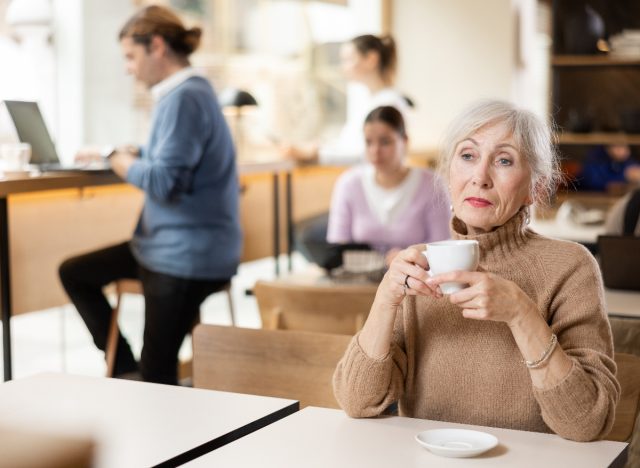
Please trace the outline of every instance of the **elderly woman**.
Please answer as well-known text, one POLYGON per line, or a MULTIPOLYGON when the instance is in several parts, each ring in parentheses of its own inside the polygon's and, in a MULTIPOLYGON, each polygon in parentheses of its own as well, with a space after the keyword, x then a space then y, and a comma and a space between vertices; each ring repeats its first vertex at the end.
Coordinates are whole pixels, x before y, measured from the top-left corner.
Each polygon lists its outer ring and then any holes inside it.
POLYGON ((477 271, 446 273, 429 277, 429 265, 420 248, 409 248, 398 253, 381 283, 367 321, 351 343, 334 374, 334 388, 337 399, 348 414, 355 417, 377 416, 393 403, 398 401, 400 414, 413 417, 541 432, 553 432, 571 440, 586 441, 605 437, 613 424, 614 412, 620 390, 616 380, 611 331, 604 308, 602 283, 596 262, 586 249, 575 243, 544 238, 528 228, 529 206, 549 196, 559 177, 549 128, 532 114, 501 101, 483 101, 472 106, 451 124, 440 164, 449 184, 454 215, 451 225, 453 239, 476 239, 480 247, 480 264, 477 271), (467 288, 444 297, 438 285, 453 281, 469 284, 467 288))

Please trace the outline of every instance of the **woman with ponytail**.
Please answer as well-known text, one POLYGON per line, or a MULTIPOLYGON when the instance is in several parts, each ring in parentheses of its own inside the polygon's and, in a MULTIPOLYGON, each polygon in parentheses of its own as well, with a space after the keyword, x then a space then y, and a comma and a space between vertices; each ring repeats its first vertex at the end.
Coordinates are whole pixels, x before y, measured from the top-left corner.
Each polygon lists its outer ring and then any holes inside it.
POLYGON ((342 45, 341 52, 342 70, 348 80, 364 86, 364 97, 357 102, 348 102, 347 120, 338 138, 320 145, 313 143, 298 147, 290 146, 285 148, 285 154, 289 157, 302 162, 341 163, 352 163, 364 161, 365 149, 362 129, 365 118, 373 109, 382 106, 391 106, 397 108, 403 115, 406 121, 409 105, 406 98, 394 88, 397 65, 396 43, 391 36, 360 35, 342 45))

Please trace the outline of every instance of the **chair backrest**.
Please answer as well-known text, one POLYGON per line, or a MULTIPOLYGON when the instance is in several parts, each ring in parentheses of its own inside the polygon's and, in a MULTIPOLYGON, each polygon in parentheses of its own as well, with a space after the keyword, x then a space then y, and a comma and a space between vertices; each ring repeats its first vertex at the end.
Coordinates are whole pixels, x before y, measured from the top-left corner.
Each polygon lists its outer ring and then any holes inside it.
POLYGON ((617 365, 617 378, 621 387, 621 395, 616 409, 614 426, 607 437, 608 440, 621 441, 628 441, 631 437, 633 433, 636 420, 640 412, 640 357, 629 354, 621 353, 615 353, 615 361, 617 365))
POLYGON ((61 468, 65 467, 86 468, 96 466, 95 459, 95 444, 92 440, 69 435, 54 434, 39 428, 33 428, 33 432, 27 431, 23 428, 14 428, 4 425, 0 430, 0 468, 61 468))
POLYGON ((352 336, 309 332, 238 328, 201 324, 193 330, 193 387, 293 399, 300 401, 300 406, 316 406, 338 408, 332 389, 332 375, 352 336))
POLYGON ((303 330, 353 335, 361 329, 368 315, 374 299, 376 290, 375 285, 308 285, 294 284, 282 281, 258 281, 253 289, 258 303, 263 328, 272 329, 303 330))

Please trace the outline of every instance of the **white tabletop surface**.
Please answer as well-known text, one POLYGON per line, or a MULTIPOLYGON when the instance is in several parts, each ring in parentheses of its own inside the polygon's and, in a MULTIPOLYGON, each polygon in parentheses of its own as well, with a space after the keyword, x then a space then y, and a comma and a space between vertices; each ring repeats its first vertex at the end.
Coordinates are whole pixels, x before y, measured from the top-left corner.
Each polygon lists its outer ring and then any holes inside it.
POLYGON ((631 291, 621 290, 605 289, 605 300, 608 314, 613 315, 640 319, 640 291, 631 291))
POLYGON ((559 467, 603 468, 608 466, 627 447, 625 443, 602 441, 587 443, 572 442, 555 435, 473 426, 399 417, 390 417, 367 419, 351 419, 343 411, 321 408, 308 407, 262 429, 187 463, 187 467, 259 467, 263 468, 312 467, 350 468, 355 467, 379 468, 398 467, 408 468, 443 467, 516 467, 520 468, 559 467), (480 430, 498 437, 499 445, 485 454, 469 459, 444 458, 433 454, 418 444, 414 438, 417 433, 431 429, 452 427, 480 430))
POLYGON ((553 238, 568 240, 581 243, 596 243, 598 236, 605 233, 605 229, 603 224, 595 225, 583 225, 577 224, 568 220, 543 220, 531 219, 530 228, 541 235, 553 238))
POLYGON ((274 419, 288 413, 286 409, 298 403, 290 400, 104 378, 76 376, 61 374, 41 374, 0 384, 0 420, 5 428, 36 430, 51 434, 90 437, 97 443, 96 468, 119 468, 152 466, 171 459, 204 444, 220 445, 239 436, 234 432, 263 418, 274 419))

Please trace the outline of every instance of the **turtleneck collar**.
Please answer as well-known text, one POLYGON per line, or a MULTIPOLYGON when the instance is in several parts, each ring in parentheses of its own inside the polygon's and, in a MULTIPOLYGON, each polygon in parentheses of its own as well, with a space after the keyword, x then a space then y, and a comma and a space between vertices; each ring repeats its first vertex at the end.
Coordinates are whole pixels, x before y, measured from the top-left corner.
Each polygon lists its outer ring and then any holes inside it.
POLYGON ((452 239, 473 239, 479 242, 481 261, 488 256, 493 255, 503 256, 508 253, 521 248, 527 240, 531 231, 528 229, 529 215, 529 211, 528 207, 523 207, 510 219, 504 224, 489 232, 473 235, 468 234, 468 229, 466 224, 454 215, 451 222, 452 239))

